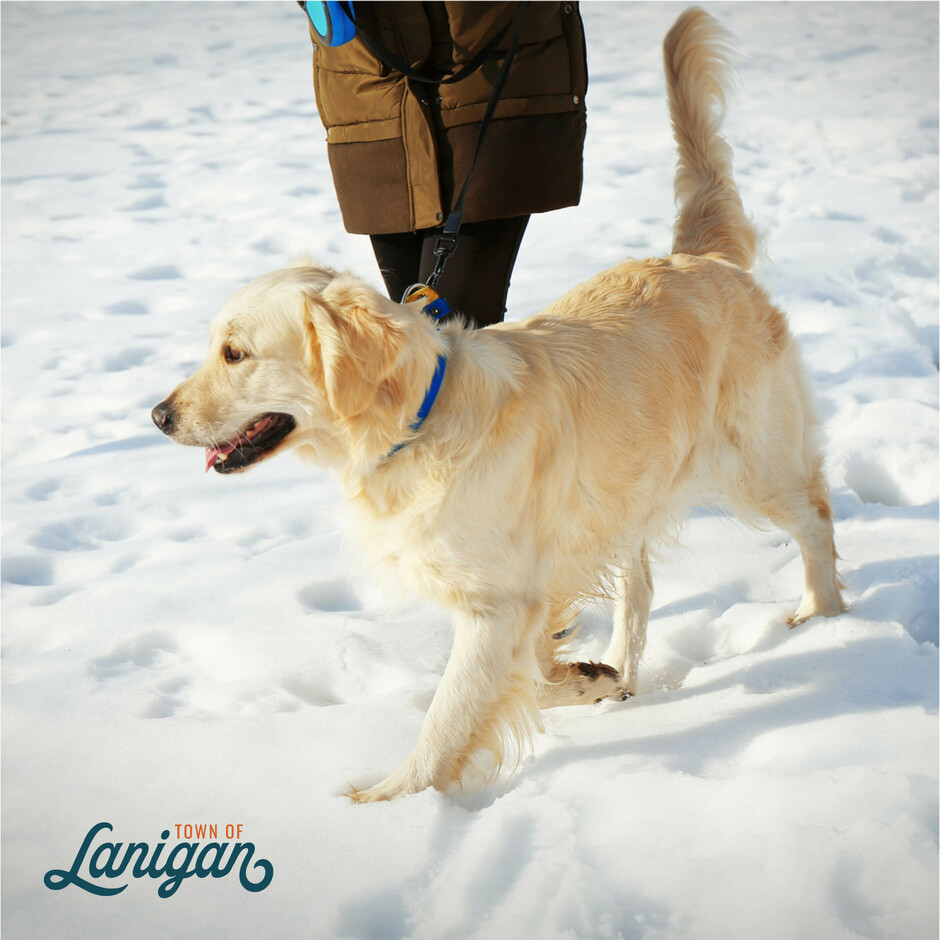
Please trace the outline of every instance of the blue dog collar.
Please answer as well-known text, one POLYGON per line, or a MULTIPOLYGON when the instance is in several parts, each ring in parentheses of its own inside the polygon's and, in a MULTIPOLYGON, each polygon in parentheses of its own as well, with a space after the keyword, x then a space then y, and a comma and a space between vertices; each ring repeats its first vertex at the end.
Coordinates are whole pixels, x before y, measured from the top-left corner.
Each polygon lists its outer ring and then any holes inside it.
MULTIPOLYGON (((428 299, 422 312, 438 321, 452 312, 451 306, 430 287, 418 284, 406 289, 402 303, 411 303, 421 299, 428 299)), ((412 433, 419 430, 430 412, 439 394, 446 369, 447 360, 445 355, 439 354, 436 368, 417 414, 417 419, 409 426, 412 433)), ((403 448, 409 442, 405 441, 394 446, 385 457, 386 460, 403 448)))

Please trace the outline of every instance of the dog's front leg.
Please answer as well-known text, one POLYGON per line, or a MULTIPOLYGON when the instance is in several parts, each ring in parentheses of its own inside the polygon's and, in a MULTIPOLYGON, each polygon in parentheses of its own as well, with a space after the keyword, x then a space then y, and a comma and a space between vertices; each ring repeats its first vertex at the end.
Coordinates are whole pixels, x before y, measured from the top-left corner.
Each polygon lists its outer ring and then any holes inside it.
POLYGON ((514 600, 481 605, 478 609, 457 615, 454 648, 422 727, 417 746, 408 759, 383 782, 364 790, 351 790, 348 795, 356 802, 387 800, 433 787, 440 789, 460 780, 475 751, 490 750, 499 765, 506 731, 523 738, 540 721, 534 694, 538 668, 533 644, 547 614, 543 603, 514 600))
POLYGON ((639 549, 631 554, 617 577, 618 591, 612 639, 603 661, 618 670, 622 677, 622 696, 627 697, 636 695, 639 663, 645 644, 653 593, 653 587, 648 554, 644 544, 639 549))

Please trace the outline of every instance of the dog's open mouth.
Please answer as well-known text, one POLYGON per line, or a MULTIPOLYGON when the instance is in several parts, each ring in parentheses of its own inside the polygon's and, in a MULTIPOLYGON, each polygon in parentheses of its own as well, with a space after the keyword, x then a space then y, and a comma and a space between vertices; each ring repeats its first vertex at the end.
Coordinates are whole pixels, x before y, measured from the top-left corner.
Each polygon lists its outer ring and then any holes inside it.
POLYGON ((289 415, 281 413, 269 413, 260 417, 247 428, 230 441, 214 446, 206 447, 206 472, 213 468, 220 473, 228 473, 242 470, 274 451, 294 429, 296 425, 294 418, 289 415))

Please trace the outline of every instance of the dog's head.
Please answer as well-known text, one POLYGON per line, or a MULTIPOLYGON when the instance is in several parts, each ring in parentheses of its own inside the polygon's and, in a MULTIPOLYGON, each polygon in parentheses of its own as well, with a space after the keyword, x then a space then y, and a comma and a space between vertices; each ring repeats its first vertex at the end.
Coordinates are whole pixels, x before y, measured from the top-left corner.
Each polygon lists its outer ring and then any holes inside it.
POLYGON ((442 340, 418 305, 396 305, 356 278, 319 267, 301 266, 270 273, 243 287, 228 301, 211 325, 210 351, 202 366, 153 409, 152 417, 158 428, 178 442, 206 448, 206 466, 224 474, 243 470, 287 447, 297 447, 320 463, 345 464, 375 461, 405 438, 434 369, 442 340))

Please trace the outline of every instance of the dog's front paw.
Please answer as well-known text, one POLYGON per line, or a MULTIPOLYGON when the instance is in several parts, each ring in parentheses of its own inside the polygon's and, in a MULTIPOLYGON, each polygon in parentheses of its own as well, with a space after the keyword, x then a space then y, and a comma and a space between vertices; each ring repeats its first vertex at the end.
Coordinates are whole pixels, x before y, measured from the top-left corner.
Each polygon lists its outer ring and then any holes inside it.
POLYGON ((369 788, 359 789, 351 785, 344 794, 348 798, 354 803, 358 804, 393 799, 398 795, 383 795, 378 785, 369 788))
POLYGON ((355 803, 364 803, 394 800, 410 794, 419 792, 431 786, 431 782, 422 782, 409 776, 396 772, 379 783, 367 788, 359 789, 351 785, 345 795, 355 803))

